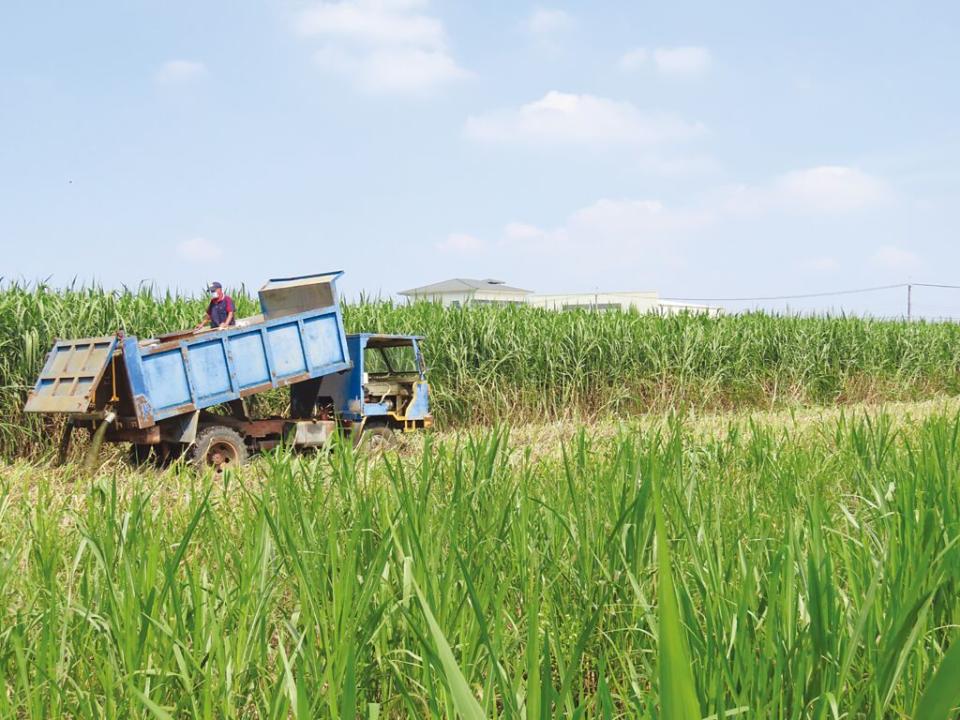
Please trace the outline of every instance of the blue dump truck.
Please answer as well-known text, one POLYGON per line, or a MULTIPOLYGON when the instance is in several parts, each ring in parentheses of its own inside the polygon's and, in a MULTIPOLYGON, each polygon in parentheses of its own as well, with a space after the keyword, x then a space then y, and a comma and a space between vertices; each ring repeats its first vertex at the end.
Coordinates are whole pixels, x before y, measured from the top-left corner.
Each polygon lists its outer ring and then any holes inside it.
POLYGON ((163 462, 184 456, 198 466, 209 465, 219 469, 242 464, 251 454, 282 444, 305 448, 325 447, 337 432, 375 449, 389 443, 397 431, 409 432, 433 426, 420 336, 345 333, 336 285, 341 272, 323 274, 270 280, 259 291, 261 314, 241 319, 230 328, 177 332, 146 340, 118 335, 56 342, 24 407, 27 412, 67 416, 59 454, 65 459, 74 429, 87 428, 94 438, 94 452, 101 441, 130 443, 133 460, 163 462), (257 416, 257 394, 289 387, 289 412, 284 416, 257 416))

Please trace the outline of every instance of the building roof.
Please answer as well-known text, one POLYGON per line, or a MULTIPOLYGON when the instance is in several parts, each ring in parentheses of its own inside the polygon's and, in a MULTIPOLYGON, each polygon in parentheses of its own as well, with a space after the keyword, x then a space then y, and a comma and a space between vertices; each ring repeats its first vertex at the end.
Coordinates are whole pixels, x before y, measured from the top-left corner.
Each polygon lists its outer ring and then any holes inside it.
POLYGON ((456 278, 402 291, 398 294, 405 296, 434 295, 452 293, 482 291, 486 293, 515 294, 530 294, 531 291, 506 285, 501 281, 489 278, 481 280, 462 278, 456 278))

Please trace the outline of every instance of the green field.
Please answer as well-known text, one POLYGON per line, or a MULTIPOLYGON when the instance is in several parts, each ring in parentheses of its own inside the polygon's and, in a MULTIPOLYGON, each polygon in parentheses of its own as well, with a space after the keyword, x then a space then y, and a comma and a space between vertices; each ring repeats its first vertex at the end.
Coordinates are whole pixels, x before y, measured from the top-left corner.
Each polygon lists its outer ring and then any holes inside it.
POLYGON ((180 717, 570 717, 943 718, 959 700, 960 531, 960 414, 934 412, 922 419, 880 414, 803 422, 731 420, 710 428, 667 420, 595 441, 584 431, 561 447, 541 448, 537 457, 502 430, 430 439, 382 460, 354 456, 349 447, 314 458, 273 454, 220 481, 181 469, 141 475, 114 463, 95 478, 20 462, 2 468, 0 498, 0 716, 21 718, 180 717))
MULTIPOLYGON (((77 464, 51 467, 52 428, 23 416, 20 407, 53 338, 108 334, 120 329, 144 336, 191 325, 202 314, 203 302, 148 292, 63 291, 7 286, 0 293, 0 713, 2 718, 801 718, 956 718, 960 697, 960 401, 945 398, 960 389, 960 328, 953 325, 753 315, 719 318, 545 312, 527 308, 442 310, 439 306, 368 303, 344 308, 348 329, 423 333, 440 432, 405 436, 398 451, 375 457, 345 446, 302 457, 277 450, 219 478, 178 464, 165 471, 132 469, 113 448, 92 476, 77 464)), ((252 299, 238 293, 241 314, 256 312, 252 299)))
MULTIPOLYGON (((388 302, 369 302, 344 307, 347 330, 423 334, 434 408, 440 425, 448 427, 502 421, 521 423, 574 418, 583 420, 685 409, 699 410, 762 409, 885 400, 912 400, 960 392, 960 326, 954 324, 865 320, 857 318, 796 318, 753 314, 716 318, 692 316, 661 317, 634 313, 554 312, 525 307, 446 310, 436 305, 395 306, 388 302)), ((49 447, 49 429, 22 416, 20 408, 55 338, 114 334, 118 329, 143 337, 192 326, 203 314, 205 301, 149 291, 112 292, 94 288, 57 291, 41 286, 6 285, 0 294, 0 455, 33 454, 49 447)), ((234 293, 240 316, 258 312, 256 302, 243 291, 234 293)))

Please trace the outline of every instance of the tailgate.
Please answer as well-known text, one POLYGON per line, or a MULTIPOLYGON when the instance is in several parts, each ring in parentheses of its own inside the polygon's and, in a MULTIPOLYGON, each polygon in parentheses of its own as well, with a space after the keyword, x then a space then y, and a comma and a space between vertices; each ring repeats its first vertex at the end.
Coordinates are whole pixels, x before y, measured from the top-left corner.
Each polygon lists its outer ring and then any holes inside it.
POLYGON ((24 410, 28 412, 49 413, 86 413, 94 401, 96 390, 116 347, 116 336, 58 341, 51 351, 37 383, 29 395, 24 410))

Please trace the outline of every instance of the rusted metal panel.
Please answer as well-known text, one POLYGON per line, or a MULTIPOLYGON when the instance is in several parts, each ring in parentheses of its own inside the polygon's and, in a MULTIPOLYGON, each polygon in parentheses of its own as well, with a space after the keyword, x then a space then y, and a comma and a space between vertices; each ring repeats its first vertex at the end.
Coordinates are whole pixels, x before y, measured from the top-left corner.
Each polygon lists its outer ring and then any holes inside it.
POLYGON ((195 411, 171 418, 158 424, 160 428, 161 436, 164 441, 189 444, 195 441, 199 423, 200 411, 195 411))
POLYGON ((295 447, 319 447, 327 444, 336 431, 336 423, 332 421, 305 420, 290 423, 286 429, 285 436, 291 441, 295 447))
POLYGON ((116 337, 106 336, 102 337, 57 341, 49 355, 44 368, 24 407, 26 412, 61 413, 83 413, 91 409, 98 385, 113 355, 116 345, 116 337))
POLYGON ((259 290, 259 297, 262 311, 265 318, 270 319, 298 314, 314 309, 336 306, 339 302, 335 281, 344 273, 337 271, 330 273, 296 277, 272 279, 259 290))
POLYGON ((123 346, 123 362, 127 377, 128 391, 132 399, 133 407, 139 428, 145 428, 154 424, 154 409, 147 396, 148 391, 145 381, 138 342, 134 336, 124 339, 123 346))
POLYGON ((269 418, 267 419, 248 421, 238 421, 237 429, 241 430, 243 434, 255 438, 261 438, 273 435, 278 435, 282 434, 288 421, 282 418, 269 418))
POLYGON ((112 427, 106 431, 105 440, 108 442, 128 442, 147 445, 157 444, 161 442, 161 433, 159 425, 154 425, 145 429, 123 428, 118 428, 112 427))

